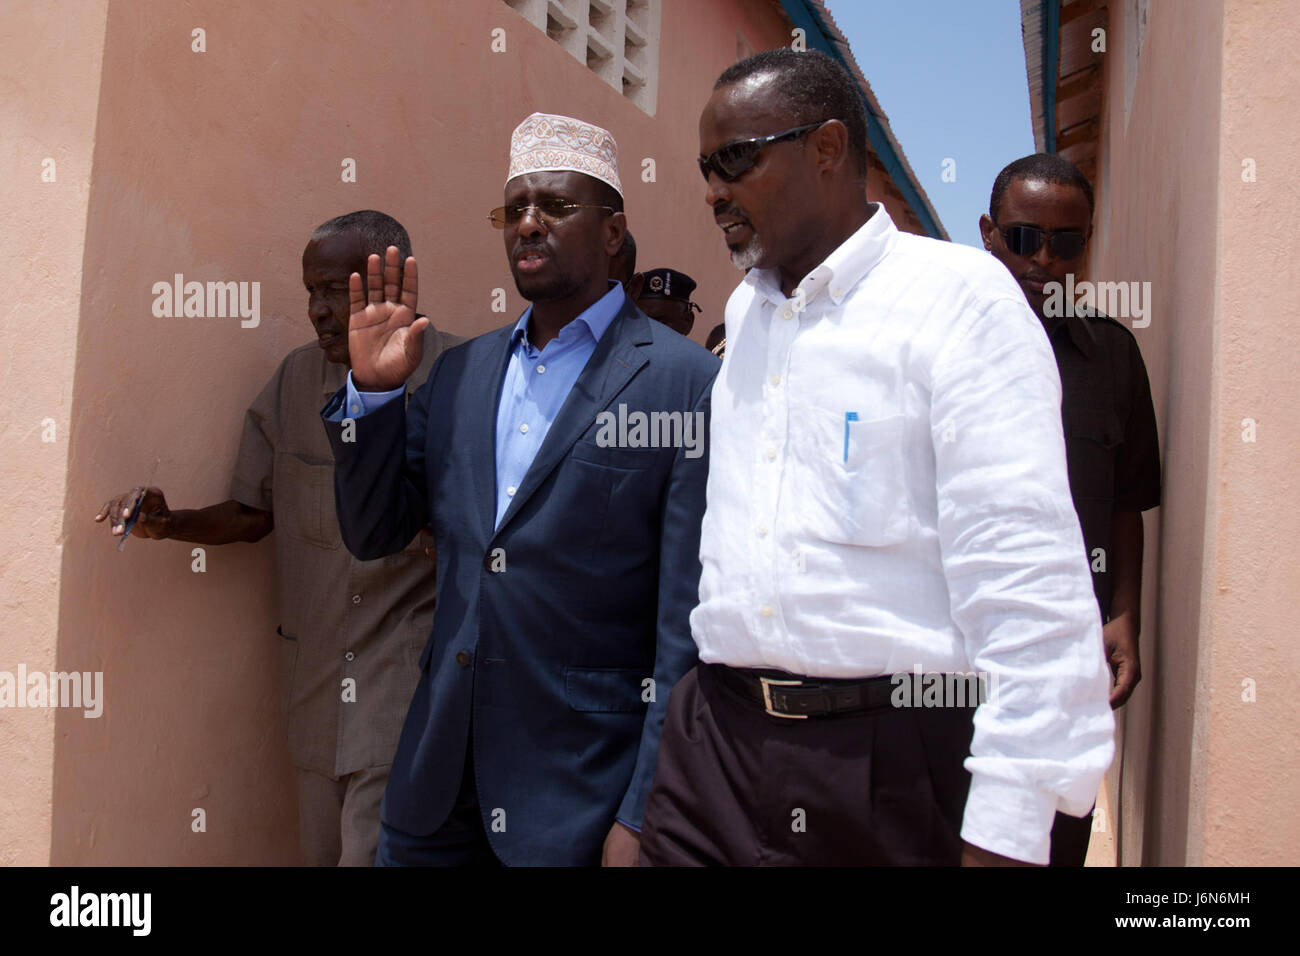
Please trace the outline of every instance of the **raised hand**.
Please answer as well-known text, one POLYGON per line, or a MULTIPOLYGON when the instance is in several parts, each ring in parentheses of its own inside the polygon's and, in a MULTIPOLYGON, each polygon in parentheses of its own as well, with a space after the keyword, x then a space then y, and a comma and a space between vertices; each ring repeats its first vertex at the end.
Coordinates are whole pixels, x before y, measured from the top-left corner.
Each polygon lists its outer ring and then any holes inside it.
POLYGON ((388 391, 402 386, 418 366, 422 357, 423 333, 428 324, 428 318, 416 318, 418 277, 415 257, 408 257, 403 265, 399 264, 399 250, 394 246, 388 246, 381 274, 380 256, 371 254, 368 258, 365 291, 359 273, 351 273, 349 280, 350 309, 349 344, 353 381, 358 389, 366 391, 388 391))

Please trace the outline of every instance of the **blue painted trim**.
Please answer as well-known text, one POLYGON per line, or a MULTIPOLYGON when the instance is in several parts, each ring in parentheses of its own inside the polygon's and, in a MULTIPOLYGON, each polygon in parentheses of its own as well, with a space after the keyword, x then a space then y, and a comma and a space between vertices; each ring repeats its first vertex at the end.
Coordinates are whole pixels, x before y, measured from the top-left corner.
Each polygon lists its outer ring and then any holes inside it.
POLYGON ((1043 31, 1042 46, 1043 52, 1042 103, 1045 152, 1057 153, 1056 102, 1056 89, 1059 66, 1060 10, 1059 0, 1042 0, 1042 17, 1043 31))
MULTIPOLYGON (((859 89, 867 121, 867 132, 869 143, 881 159, 886 172, 916 215, 927 235, 940 240, 944 232, 922 197, 915 181, 907 172, 882 126, 878 117, 873 114, 864 90, 859 89)), ((781 0, 781 5, 795 27, 803 29, 809 46, 829 55, 852 75, 852 70, 841 55, 837 47, 832 43, 818 12, 805 0, 781 0)))

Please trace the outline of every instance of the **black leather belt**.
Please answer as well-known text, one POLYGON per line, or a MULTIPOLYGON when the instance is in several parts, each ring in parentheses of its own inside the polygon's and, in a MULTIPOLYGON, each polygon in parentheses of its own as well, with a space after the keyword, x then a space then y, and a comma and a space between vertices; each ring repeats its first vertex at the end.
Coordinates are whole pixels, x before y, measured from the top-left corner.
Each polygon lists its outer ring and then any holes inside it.
POLYGON ((718 664, 701 664, 726 685, 745 698, 755 703, 771 716, 792 719, 849 715, 891 706, 891 700, 896 684, 891 676, 844 680, 840 679, 806 677, 779 671, 733 668, 718 664))

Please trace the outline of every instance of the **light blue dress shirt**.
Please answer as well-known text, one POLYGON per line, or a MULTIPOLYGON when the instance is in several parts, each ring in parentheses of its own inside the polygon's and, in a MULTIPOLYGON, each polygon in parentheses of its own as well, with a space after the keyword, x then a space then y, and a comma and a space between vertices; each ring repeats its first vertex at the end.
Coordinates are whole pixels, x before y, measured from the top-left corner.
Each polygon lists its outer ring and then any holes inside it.
MULTIPOLYGON (((539 351, 530 342, 527 334, 533 306, 524 311, 512 332, 510 357, 498 402, 495 449, 497 506, 495 521, 498 526, 577 379, 626 299, 622 286, 611 280, 608 292, 560 330, 559 335, 539 351)), ((337 420, 360 417, 405 393, 403 387, 386 392, 358 392, 348 372, 346 406, 331 417, 337 420)))

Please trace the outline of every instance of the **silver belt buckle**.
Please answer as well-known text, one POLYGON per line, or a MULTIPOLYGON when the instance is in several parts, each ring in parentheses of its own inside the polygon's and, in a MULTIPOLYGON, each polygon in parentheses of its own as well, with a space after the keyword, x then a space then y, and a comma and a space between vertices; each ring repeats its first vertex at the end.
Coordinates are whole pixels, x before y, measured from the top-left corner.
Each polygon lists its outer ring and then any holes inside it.
POLYGON ((775 711, 772 704, 770 688, 775 685, 784 686, 801 686, 804 681, 796 680, 783 680, 764 677, 759 677, 762 688, 763 699, 766 713, 773 716, 788 719, 808 719, 808 714, 801 715, 787 714, 775 711))

